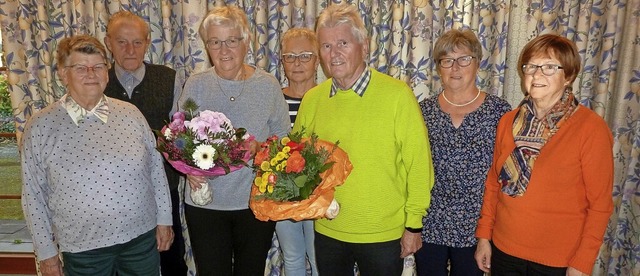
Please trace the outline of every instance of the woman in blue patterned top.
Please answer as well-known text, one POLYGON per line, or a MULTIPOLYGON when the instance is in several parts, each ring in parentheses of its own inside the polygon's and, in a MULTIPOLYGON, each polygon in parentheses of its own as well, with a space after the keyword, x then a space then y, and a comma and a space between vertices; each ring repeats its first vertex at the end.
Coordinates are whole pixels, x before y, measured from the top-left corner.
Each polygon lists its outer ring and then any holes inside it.
POLYGON ((435 171, 435 185, 432 191, 431 204, 423 221, 423 248, 416 253, 417 271, 419 275, 484 275, 475 263, 474 254, 477 242, 474 234, 481 204, 487 170, 491 164, 497 124, 501 116, 512 108, 505 100, 481 91, 476 86, 476 77, 482 57, 482 47, 475 34, 469 30, 450 30, 441 36, 436 42, 434 50, 434 58, 443 86, 442 92, 420 103, 422 111, 429 133, 435 171))

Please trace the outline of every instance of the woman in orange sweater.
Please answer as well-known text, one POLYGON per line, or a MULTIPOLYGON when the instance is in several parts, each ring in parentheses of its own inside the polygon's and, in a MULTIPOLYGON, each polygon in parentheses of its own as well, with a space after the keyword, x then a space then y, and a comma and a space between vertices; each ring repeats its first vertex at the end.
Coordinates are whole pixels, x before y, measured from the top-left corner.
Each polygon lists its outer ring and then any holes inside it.
POLYGON ((538 37, 529 42, 522 51, 518 64, 519 71, 527 96, 518 108, 504 115, 499 122, 492 166, 487 177, 482 209, 476 232, 478 244, 475 256, 479 268, 494 275, 589 275, 596 259, 613 206, 611 194, 613 177, 612 135, 604 120, 586 107, 579 104, 571 91, 572 85, 580 69, 580 58, 575 44, 561 36, 547 34, 538 37))

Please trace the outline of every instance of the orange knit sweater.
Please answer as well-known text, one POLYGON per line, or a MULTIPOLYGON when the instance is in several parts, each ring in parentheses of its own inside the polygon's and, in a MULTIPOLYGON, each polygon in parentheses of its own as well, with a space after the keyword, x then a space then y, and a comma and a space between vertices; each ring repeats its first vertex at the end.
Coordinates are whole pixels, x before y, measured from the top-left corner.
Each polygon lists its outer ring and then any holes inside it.
POLYGON ((573 267, 584 273, 590 274, 603 239, 604 232, 613 209, 612 194, 613 170, 612 143, 612 135, 604 120, 587 108, 580 106, 577 110, 550 140, 543 147, 535 163, 527 190, 523 196, 513 198, 501 192, 501 188, 498 178, 502 165, 515 147, 512 131, 512 125, 517 109, 506 114, 501 118, 498 128, 493 162, 487 178, 482 210, 475 237, 489 239, 502 251, 516 257, 553 267, 573 267))

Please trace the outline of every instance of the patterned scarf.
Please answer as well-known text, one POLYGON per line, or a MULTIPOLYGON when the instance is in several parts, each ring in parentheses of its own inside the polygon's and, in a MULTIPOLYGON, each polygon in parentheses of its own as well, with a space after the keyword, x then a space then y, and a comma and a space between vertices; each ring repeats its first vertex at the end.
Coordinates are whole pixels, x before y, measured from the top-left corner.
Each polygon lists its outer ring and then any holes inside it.
POLYGON ((499 181, 502 186, 502 192, 512 197, 522 196, 526 191, 535 162, 542 148, 577 109, 578 103, 571 91, 567 89, 560 100, 552 108, 544 118, 540 119, 536 118, 536 112, 530 97, 525 98, 519 107, 519 111, 514 120, 513 125, 513 134, 516 147, 506 160, 499 175, 499 181))

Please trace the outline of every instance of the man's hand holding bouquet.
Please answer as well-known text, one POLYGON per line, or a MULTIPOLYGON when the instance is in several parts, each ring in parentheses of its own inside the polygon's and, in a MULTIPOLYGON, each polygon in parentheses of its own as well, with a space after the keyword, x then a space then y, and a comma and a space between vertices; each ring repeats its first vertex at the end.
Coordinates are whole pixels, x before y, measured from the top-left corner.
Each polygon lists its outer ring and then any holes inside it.
MULTIPOLYGON (((251 135, 247 134, 244 128, 234 128, 230 121, 223 113, 206 110, 199 112, 196 116, 195 111, 198 107, 193 100, 188 99, 183 106, 184 111, 175 113, 172 117, 172 121, 162 129, 158 135, 157 148, 174 168, 190 177, 194 177, 198 179, 223 175, 230 173, 247 165, 247 161, 251 158, 250 145, 254 139, 251 135)), ((200 205, 206 205, 212 201, 212 191, 206 182, 200 181, 200 187, 193 181, 189 181, 192 190, 191 197, 194 203, 200 205)))
POLYGON ((275 221, 289 219, 298 221, 308 219, 325 218, 335 218, 339 210, 339 205, 334 198, 335 187, 342 184, 351 172, 352 166, 346 153, 338 147, 338 143, 332 143, 318 139, 317 135, 312 134, 307 138, 303 138, 304 129, 300 132, 292 133, 281 139, 273 136, 261 145, 261 149, 256 153, 254 164, 256 175, 252 188, 249 206, 257 218, 264 221, 271 220, 275 221))

